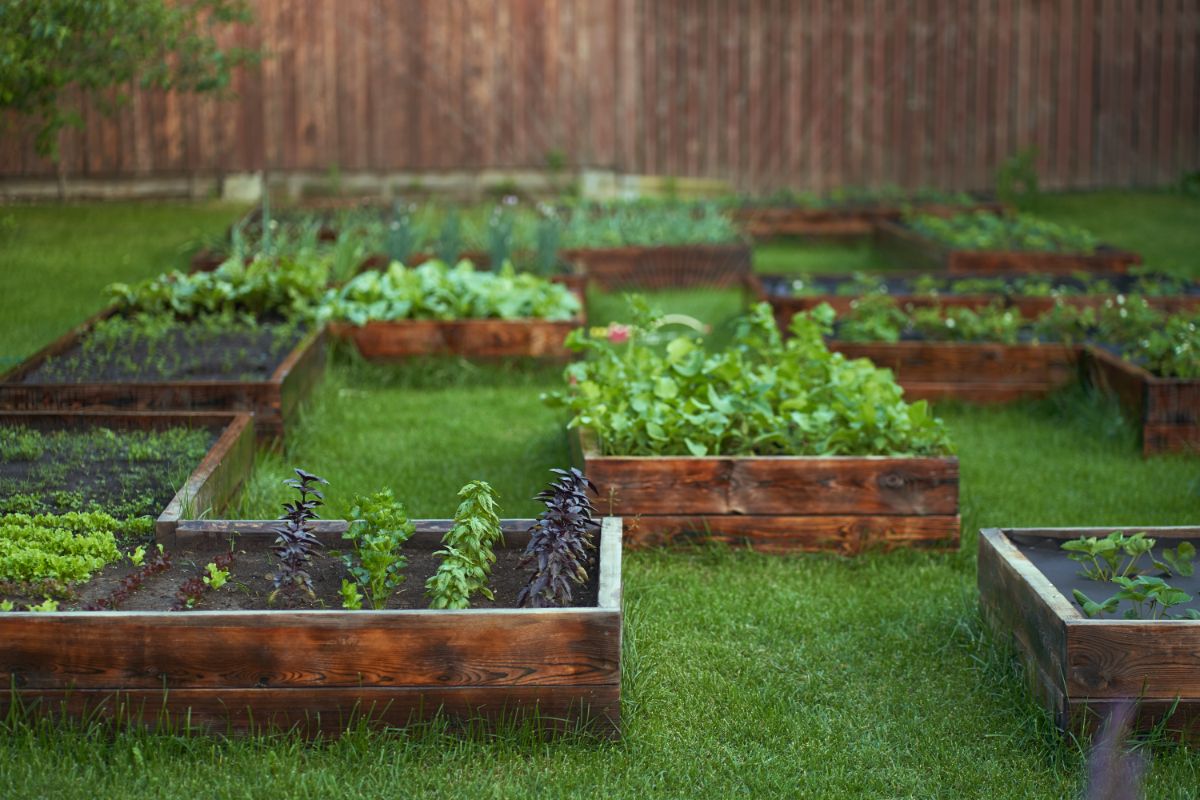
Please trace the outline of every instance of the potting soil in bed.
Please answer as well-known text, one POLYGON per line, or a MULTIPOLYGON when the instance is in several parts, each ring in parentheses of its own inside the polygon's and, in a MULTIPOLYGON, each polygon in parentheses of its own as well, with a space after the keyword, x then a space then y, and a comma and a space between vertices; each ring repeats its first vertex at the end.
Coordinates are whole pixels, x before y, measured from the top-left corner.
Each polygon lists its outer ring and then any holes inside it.
MULTIPOLYGON (((273 581, 267 577, 278 569, 278 560, 270 548, 274 537, 269 534, 235 539, 233 547, 234 557, 228 582, 222 588, 205 592, 194 610, 299 609, 342 609, 341 581, 348 576, 343 562, 324 549, 316 554, 309 568, 316 598, 311 600, 301 591, 281 592, 271 604, 267 599, 274 589, 273 581)), ((197 548, 171 548, 171 568, 148 578, 137 592, 119 606, 119 610, 168 610, 175 601, 178 590, 190 578, 203 576, 206 565, 230 550, 228 545, 197 548)), ((435 573, 442 560, 433 554, 441 547, 435 541, 409 542, 401 548, 408 562, 402 573, 406 578, 387 603, 387 609, 428 609, 428 601, 424 593, 426 580, 435 573)), ((488 586, 495 596, 494 601, 478 594, 471 597, 471 608, 514 608, 519 591, 528 581, 531 567, 519 567, 523 548, 495 548, 497 557, 488 586)), ((136 570, 126 558, 105 568, 78 589, 78 599, 63 605, 62 609, 79 608, 109 595, 125 576, 136 570)), ((573 606, 582 607, 597 605, 598 565, 593 561, 586 584, 573 588, 573 606)), ((363 609, 372 607, 364 597, 363 609)))
POLYGON ((290 325, 233 323, 226 324, 177 322, 136 321, 112 318, 101 322, 80 342, 60 355, 50 357, 22 378, 25 384, 184 381, 224 380, 229 381, 266 381, 305 334, 303 330, 290 325))
POLYGON ((41 431, 21 426, 0 426, 0 513, 42 514, 81 511, 102 511, 118 519, 159 514, 215 442, 217 434, 207 429, 174 428, 162 431, 114 431, 110 429, 41 431))
MULTIPOLYGON (((1021 552, 1082 615, 1082 610, 1073 597, 1073 590, 1078 589, 1095 602, 1102 603, 1121 589, 1117 584, 1092 580, 1081 575, 1083 565, 1068 558, 1068 552, 1061 549, 1062 540, 1021 535, 1010 535, 1021 552)), ((1193 600, 1171 608, 1168 613, 1178 617, 1182 611, 1189 608, 1200 609, 1200 570, 1190 576, 1162 576, 1161 572, 1154 568, 1148 553, 1137 562, 1144 575, 1163 577, 1170 586, 1180 589, 1191 595, 1193 600)), ((1159 538, 1152 552, 1155 559, 1162 560, 1162 549, 1177 547, 1181 540, 1159 538)), ((1125 611, 1131 607, 1131 603, 1123 602, 1113 614, 1106 614, 1098 618, 1123 620, 1125 611)), ((1130 535, 1137 533, 1137 529, 1133 528, 1124 531, 1130 535)), ((1200 545, 1200 539, 1191 543, 1200 545)))

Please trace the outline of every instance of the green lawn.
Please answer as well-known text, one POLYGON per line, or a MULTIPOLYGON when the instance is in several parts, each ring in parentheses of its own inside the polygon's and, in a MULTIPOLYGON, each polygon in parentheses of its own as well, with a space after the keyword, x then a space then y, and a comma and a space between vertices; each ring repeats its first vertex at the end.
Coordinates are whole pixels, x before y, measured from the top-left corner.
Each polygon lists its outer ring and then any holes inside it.
MULTIPOLYGON (((996 525, 1139 525, 1195 523, 1200 509, 1200 457, 1140 458, 1132 431, 1112 405, 1074 389, 1045 401, 1002 408, 942 407, 961 456, 964 545, 960 553, 872 555, 850 560, 830 556, 776 557, 719 549, 628 553, 626 564, 625 738, 615 745, 576 738, 540 742, 519 731, 465 739, 435 728, 386 735, 359 733, 315 748, 285 739, 228 742, 130 733, 113 736, 16 724, 0 733, 0 797, 437 797, 833 797, 1060 798, 1079 794, 1084 774, 1082 747, 1059 737, 1027 695, 1010 653, 983 633, 976 610, 974 564, 978 527, 996 525)), ((288 467, 302 466, 330 478, 331 511, 342 509, 352 494, 389 486, 420 516, 449 516, 459 484, 476 477, 494 482, 508 514, 529 514, 547 470, 568 460, 560 416, 540 405, 537 393, 558 386, 556 370, 524 366, 483 368, 455 362, 377 368, 338 356, 282 455, 263 455, 244 503, 246 513, 271 514, 288 467)), ((1200 755, 1156 743, 1146 791, 1149 798, 1190 798, 1200 783, 1200 755)), ((696 315, 719 330, 740 301, 737 294, 690 292, 657 298, 667 309, 696 315)), ((21 352, 76 320, 59 308, 57 329, 34 335, 10 322, 0 330, 2 351, 21 352)), ((162 210, 160 240, 185 241, 196 223, 190 211, 162 210)), ((1127 195, 1117 195, 1132 230, 1151 230, 1163 212, 1153 201, 1141 218, 1127 195)), ((135 260, 94 269, 96 283, 157 266, 135 260)), ((596 296, 589 303, 597 325, 622 315, 619 298, 596 296)), ((74 247, 109 235, 104 222, 76 228, 74 247)), ((38 287, 39 307, 53 304, 54 287, 38 287)), ((1182 245, 1175 257, 1185 264, 1193 251, 1182 245)), ((1113 223, 1103 231, 1116 242, 1121 230, 1113 223)), ((1104 215, 1104 195, 1088 197, 1104 215)))

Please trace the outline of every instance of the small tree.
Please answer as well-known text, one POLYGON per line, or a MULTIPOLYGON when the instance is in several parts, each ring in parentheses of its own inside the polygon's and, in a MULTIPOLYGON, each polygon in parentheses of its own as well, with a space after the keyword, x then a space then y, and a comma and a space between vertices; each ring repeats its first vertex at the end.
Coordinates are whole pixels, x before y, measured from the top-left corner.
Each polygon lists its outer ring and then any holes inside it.
POLYGON ((3 0, 0 4, 0 109, 11 109, 39 120, 36 147, 38 154, 58 160, 58 132, 65 126, 82 124, 78 113, 64 107, 63 94, 76 89, 93 98, 102 112, 109 113, 128 98, 127 91, 133 86, 200 93, 219 92, 228 88, 233 68, 258 56, 257 51, 241 48, 219 48, 213 36, 219 28, 252 20, 246 0, 3 0), (103 96, 115 89, 115 102, 103 96))

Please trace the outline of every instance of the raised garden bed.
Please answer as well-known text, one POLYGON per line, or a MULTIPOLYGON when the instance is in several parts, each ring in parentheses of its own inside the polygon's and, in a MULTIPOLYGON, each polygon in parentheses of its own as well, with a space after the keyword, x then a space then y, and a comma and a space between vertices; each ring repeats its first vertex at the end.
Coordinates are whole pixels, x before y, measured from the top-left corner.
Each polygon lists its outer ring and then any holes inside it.
POLYGON ((769 552, 834 552, 846 555, 905 547, 948 549, 958 547, 960 526, 958 511, 958 459, 953 457, 671 456, 604 456, 589 431, 576 429, 571 433, 574 460, 601 489, 600 508, 627 519, 625 542, 630 548, 718 542, 769 552))
MULTIPOLYGON (((817 208, 798 205, 748 206, 734 208, 731 212, 732 217, 753 239, 760 240, 789 236, 831 238, 872 236, 877 224, 884 221, 899 220, 912 206, 897 202, 882 202, 875 204, 847 205, 817 208)), ((934 203, 917 203, 916 207, 921 213, 942 216, 948 216, 971 211, 983 211, 1000 214, 1009 210, 1005 204, 994 201, 979 200, 970 204, 934 203)))
POLYGON ((1115 397, 1140 429, 1144 455, 1169 452, 1200 452, 1200 380, 1160 377, 1098 345, 1089 345, 1083 350, 1086 374, 1093 385, 1115 397))
MULTIPOLYGON (((1091 729, 1118 704, 1136 704, 1136 727, 1148 729, 1169 716, 1165 727, 1194 740, 1200 729, 1200 621, 1086 617, 1068 595, 1081 584, 1076 574, 1080 565, 1068 559, 1059 546, 1065 541, 1083 536, 1106 536, 1112 529, 1058 529, 986 529, 981 532, 978 562, 978 580, 982 615, 1001 635, 1011 636, 1026 664, 1028 680, 1035 695, 1063 730, 1091 729)), ((1200 541, 1200 527, 1123 529, 1128 532, 1144 531, 1163 545, 1200 541)), ((1188 583, 1173 578, 1170 583, 1197 595, 1196 577, 1188 583)))
MULTIPOLYGON (((580 606, 564 608, 514 608, 515 589, 497 587, 495 607, 454 610, 417 609, 420 582, 411 577, 413 599, 380 611, 227 609, 205 610, 207 603, 241 603, 238 591, 207 592, 197 610, 173 612, 164 610, 25 612, 0 614, 0 680, 13 689, 0 698, 1 714, 16 700, 35 713, 80 718, 120 718, 153 727, 188 727, 220 733, 295 727, 304 735, 338 734, 355 718, 379 725, 400 726, 444 715, 459 722, 482 720, 489 725, 523 715, 547 730, 588 726, 614 739, 620 733, 621 579, 621 519, 603 520, 592 588, 580 596, 580 606)), ((250 569, 273 538, 266 530, 276 523, 186 521, 166 541, 174 564, 204 560, 235 545, 234 575, 241 561, 250 569)), ((510 568, 527 539, 530 520, 503 521, 504 541, 495 575, 510 568)), ((417 557, 437 547, 450 521, 419 521, 404 550, 417 557)), ((345 529, 345 522, 317 522, 317 536, 332 545, 345 529)), ((157 586, 149 580, 134 596, 142 605, 151 602, 157 586)), ((259 575, 244 575, 251 596, 265 583, 259 575)))
POLYGON ((328 323, 331 336, 352 342, 363 358, 373 361, 386 361, 433 355, 452 355, 467 358, 494 358, 529 357, 552 360, 568 360, 573 354, 564 344, 567 335, 575 328, 586 323, 582 313, 570 322, 531 319, 513 320, 486 319, 445 321, 435 320, 373 321, 361 326, 343 322, 328 323))
POLYGON ((876 227, 876 246, 889 250, 908 266, 941 268, 955 273, 1019 272, 1024 273, 1071 273, 1081 271, 1120 273, 1141 262, 1140 255, 1102 244, 1093 253, 1048 252, 1033 250, 982 250, 954 249, 921 234, 899 221, 883 220, 876 227))
POLYGON ((744 285, 752 274, 752 253, 749 244, 706 244, 645 247, 583 248, 562 250, 562 259, 583 271, 589 281, 606 290, 635 288, 646 289, 686 288, 700 286, 728 287, 744 285))
POLYGON ((1078 276, 1057 275, 1031 276, 1024 281, 998 278, 994 275, 935 278, 927 273, 913 272, 889 273, 866 277, 844 274, 820 274, 801 276, 774 274, 757 276, 755 286, 759 299, 770 302, 778 317, 786 323, 795 313, 827 303, 840 315, 849 312, 854 301, 866 294, 883 291, 901 307, 925 307, 938 306, 982 309, 999 300, 1026 318, 1035 318, 1052 310, 1057 303, 1083 308, 1099 308, 1117 294, 1135 294, 1144 298, 1151 307, 1170 314, 1200 308, 1200 282, 1179 282, 1179 291, 1168 294, 1154 292, 1161 276, 1137 276, 1127 273, 1093 274, 1085 282, 1078 276), (940 284, 932 291, 922 289, 933 282, 940 284))
POLYGON ((158 538, 171 537, 181 516, 202 512, 220 513, 236 495, 250 471, 254 457, 254 423, 250 415, 194 412, 150 412, 146 413, 27 411, 0 413, 0 429, 37 431, 43 434, 67 433, 99 436, 104 446, 56 437, 38 442, 34 452, 12 452, 0 455, 0 476, 4 477, 5 510, 27 513, 62 513, 98 509, 119 517, 149 514, 156 517, 155 528, 158 538), (136 435, 145 432, 173 432, 182 429, 207 434, 182 441, 136 435), (191 466, 180 463, 187 457, 170 449, 174 446, 202 454, 191 466), (28 499, 29 508, 15 507, 20 496, 28 499), (136 479, 136 497, 130 496, 129 479, 136 479), (177 488, 175 470, 182 466, 182 484, 177 488), (85 449, 72 456, 72 447, 85 449))
POLYGON ((93 360, 83 346, 98 324, 116 315, 112 308, 80 325, 0 377, 0 410, 17 410, 238 411, 254 413, 259 437, 281 437, 286 422, 290 420, 322 375, 326 354, 326 334, 322 328, 305 334, 298 333, 277 359, 254 335, 230 342, 218 337, 208 347, 181 333, 175 347, 169 348, 173 377, 155 379, 153 372, 140 372, 147 360, 143 354, 117 346, 118 362, 109 358, 111 351, 93 360), (246 363, 226 363, 226 359, 237 356, 246 363))
POLYGON ((1004 403, 1024 398, 1045 396, 1077 381, 1079 376, 1079 346, 1050 343, 1002 344, 998 343, 901 341, 897 342, 846 342, 833 340, 828 343, 829 348, 850 358, 867 358, 878 366, 890 369, 904 390, 907 400, 942 400, 953 399, 982 404, 1004 403))

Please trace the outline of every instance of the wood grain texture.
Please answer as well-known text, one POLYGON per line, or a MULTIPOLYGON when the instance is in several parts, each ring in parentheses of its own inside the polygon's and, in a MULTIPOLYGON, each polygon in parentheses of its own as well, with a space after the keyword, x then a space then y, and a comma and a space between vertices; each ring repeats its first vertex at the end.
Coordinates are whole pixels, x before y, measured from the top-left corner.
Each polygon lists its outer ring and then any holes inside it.
POLYGON ((235 381, 231 380, 68 383, 25 383, 21 380, 49 358, 61 354, 75 346, 97 322, 116 312, 111 307, 70 331, 0 377, 0 410, 18 411, 45 410, 148 412, 173 411, 224 411, 254 413, 258 437, 268 439, 282 436, 285 422, 291 418, 323 374, 327 347, 327 338, 323 327, 306 335, 279 364, 269 379, 260 381, 235 381))
POLYGON ((362 326, 339 323, 330 323, 329 332, 336 338, 352 341, 362 356, 371 361, 401 360, 417 356, 438 355, 453 355, 470 358, 534 357, 548 359, 567 360, 575 354, 563 344, 570 331, 586 323, 582 315, 572 321, 526 320, 410 320, 390 322, 369 322, 362 326))
MULTIPOLYGON (((1137 704, 1136 726, 1141 730, 1160 721, 1174 708, 1176 713, 1167 722, 1167 729, 1194 741, 1200 709, 1200 623, 1192 621, 1164 621, 1085 618, 1017 548, 1021 541, 1048 538, 1062 540, 1109 534, 1112 528, 1058 528, 1054 529, 989 529, 981 532, 978 571, 980 602, 985 618, 1003 634, 1012 636, 1028 667, 1028 674, 1034 691, 1063 729, 1089 729, 1119 702, 1137 704)), ((1200 527, 1146 528, 1148 535, 1160 540, 1193 540, 1200 536, 1200 527)))
POLYGON ((1200 450, 1200 380, 1161 378, 1101 347, 1090 345, 1084 351, 1085 373, 1093 386, 1115 397, 1132 421, 1141 428, 1143 455, 1170 452, 1195 452, 1200 450))

